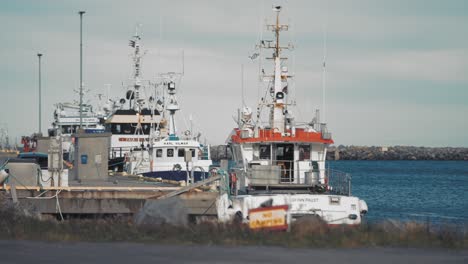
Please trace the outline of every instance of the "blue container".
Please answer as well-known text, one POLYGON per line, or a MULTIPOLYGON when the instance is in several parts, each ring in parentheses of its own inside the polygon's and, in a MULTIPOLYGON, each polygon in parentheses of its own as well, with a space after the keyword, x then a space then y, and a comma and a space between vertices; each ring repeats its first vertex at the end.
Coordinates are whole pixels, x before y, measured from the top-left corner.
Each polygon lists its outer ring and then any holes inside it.
POLYGON ((88 159, 88 155, 84 154, 82 155, 81 156, 81 164, 87 164, 88 159))

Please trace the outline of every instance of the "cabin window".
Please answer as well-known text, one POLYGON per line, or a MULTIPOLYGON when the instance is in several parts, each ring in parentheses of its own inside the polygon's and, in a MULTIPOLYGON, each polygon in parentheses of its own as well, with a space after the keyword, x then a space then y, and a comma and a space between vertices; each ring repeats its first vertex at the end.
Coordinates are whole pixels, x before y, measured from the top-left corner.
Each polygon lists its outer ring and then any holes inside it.
POLYGON ((279 156, 283 157, 281 156, 284 156, 284 150, 285 150, 283 146, 278 146, 276 150, 276 154, 277 158, 279 156))
POLYGON ((312 165, 313 171, 319 171, 319 166, 317 161, 312 161, 312 165))
POLYGON ((156 152, 156 156, 157 158, 161 158, 162 156, 162 151, 163 153, 162 149, 157 149, 156 152))
POLYGON ((150 130, 150 126, 148 124, 144 124, 142 127, 144 135, 145 134, 149 134, 150 130))
POLYGON ((255 144, 253 146, 253 160, 258 160, 259 158, 259 145, 255 144))
POLYGON ((195 157, 195 149, 190 149, 192 156, 193 157, 195 157))
POLYGON ((299 160, 301 161, 306 160, 310 160, 310 145, 300 145, 299 148, 299 160))
POLYGON ((167 157, 173 157, 174 155, 174 149, 170 148, 171 149, 167 149, 167 157))
POLYGON ((271 156, 271 150, 270 145, 260 145, 259 147, 259 151, 260 159, 266 160, 270 160, 271 156))
POLYGON ((232 153, 234 158, 238 164, 238 165, 242 165, 243 164, 243 160, 241 148, 239 145, 232 145, 231 147, 232 153))
POLYGON ((123 133, 126 134, 134 134, 134 130, 132 126, 128 124, 127 124, 123 126, 123 133))
MULTIPOLYGON (((111 127, 111 132, 114 134, 135 134, 135 129, 137 124, 123 123, 119 123, 121 124, 112 124, 111 127)), ((145 131, 144 132, 145 134, 145 131)))
POLYGON ((178 151, 178 157, 184 157, 185 153, 185 149, 183 148, 179 148, 178 151))

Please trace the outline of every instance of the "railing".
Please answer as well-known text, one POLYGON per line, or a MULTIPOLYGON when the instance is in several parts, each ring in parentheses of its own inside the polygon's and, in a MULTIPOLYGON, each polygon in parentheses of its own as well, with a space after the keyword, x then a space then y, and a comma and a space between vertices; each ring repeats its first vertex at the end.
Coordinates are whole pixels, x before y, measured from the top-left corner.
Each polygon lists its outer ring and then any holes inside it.
POLYGON ((311 165, 310 161, 289 161, 279 160, 277 161, 273 161, 273 164, 264 165, 255 163, 250 165, 246 172, 246 177, 249 181, 249 185, 254 186, 266 186, 275 187, 283 186, 291 188, 292 187, 317 187, 317 190, 328 191, 329 193, 343 195, 351 195, 351 175, 340 171, 330 169, 320 170, 311 165))
POLYGON ((268 165, 265 165, 265 161, 254 162, 249 164, 249 168, 247 170, 247 177, 254 181, 256 181, 261 184, 262 180, 269 183, 276 184, 297 184, 316 185, 321 178, 324 183, 325 174, 320 172, 319 170, 313 170, 310 161, 275 160, 272 162, 268 161, 268 165))
POLYGON ((336 170, 328 169, 327 168, 326 173, 327 177, 330 188, 329 192, 335 194, 351 196, 351 174, 336 170))

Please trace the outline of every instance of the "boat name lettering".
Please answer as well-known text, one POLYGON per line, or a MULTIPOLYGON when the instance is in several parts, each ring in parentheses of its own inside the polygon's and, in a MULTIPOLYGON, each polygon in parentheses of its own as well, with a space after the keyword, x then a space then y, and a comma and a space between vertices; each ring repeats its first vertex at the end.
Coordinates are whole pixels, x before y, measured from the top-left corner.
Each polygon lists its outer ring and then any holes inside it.
POLYGON ((320 200, 317 198, 291 198, 291 202, 304 203, 304 202, 308 203, 306 202, 313 203, 317 202, 320 200))
POLYGON ((138 142, 149 141, 149 139, 147 138, 119 138, 119 141, 122 142, 138 142))
MULTIPOLYGON (((78 123, 80 122, 80 119, 78 118, 64 118, 62 117, 57 119, 59 120, 57 121, 61 122, 78 123)), ((95 122, 99 122, 100 121, 96 118, 84 118, 83 117, 82 122, 87 123, 95 122)))
POLYGON ((188 142, 164 142, 164 145, 188 145, 188 142))

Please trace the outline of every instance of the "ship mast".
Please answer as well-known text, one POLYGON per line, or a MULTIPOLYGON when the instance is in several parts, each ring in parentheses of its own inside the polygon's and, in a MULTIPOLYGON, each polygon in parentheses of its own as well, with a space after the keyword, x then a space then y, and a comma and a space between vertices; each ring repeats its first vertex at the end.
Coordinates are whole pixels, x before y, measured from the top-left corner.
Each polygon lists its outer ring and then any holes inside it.
POLYGON ((141 79, 141 60, 143 55, 141 54, 140 47, 140 42, 141 38, 138 32, 139 26, 137 26, 136 29, 135 36, 130 40, 129 45, 134 48, 133 59, 134 63, 133 68, 134 66, 133 79, 133 84, 134 92, 133 90, 134 103, 133 107, 135 111, 140 112, 144 103, 144 99, 140 97, 141 79))
POLYGON ((169 96, 168 101, 169 101, 166 109, 169 111, 169 138, 172 139, 177 139, 176 128, 175 119, 175 115, 176 111, 180 110, 176 96, 176 91, 175 82, 171 80, 167 83, 168 92, 169 96))
POLYGON ((287 80, 289 76, 288 74, 287 67, 281 67, 281 61, 288 58, 281 58, 281 51, 284 49, 289 49, 289 47, 280 47, 280 32, 289 30, 289 26, 280 24, 279 17, 281 9, 281 6, 276 6, 272 9, 276 12, 276 23, 273 25, 267 25, 267 29, 273 31, 275 35, 275 41, 274 45, 271 45, 271 41, 261 41, 261 47, 263 48, 274 49, 273 57, 268 59, 274 60, 274 75, 272 76, 273 80, 273 86, 270 91, 272 97, 272 101, 270 115, 270 125, 272 130, 281 134, 285 133, 287 108, 286 98, 287 92, 287 80))

